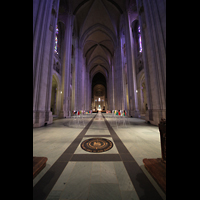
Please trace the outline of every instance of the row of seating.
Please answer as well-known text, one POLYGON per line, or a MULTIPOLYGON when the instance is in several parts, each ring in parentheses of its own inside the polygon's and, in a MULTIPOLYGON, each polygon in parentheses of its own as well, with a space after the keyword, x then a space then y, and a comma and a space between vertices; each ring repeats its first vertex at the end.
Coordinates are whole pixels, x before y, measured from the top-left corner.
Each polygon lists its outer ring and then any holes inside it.
POLYGON ((127 111, 125 110, 112 110, 112 116, 113 116, 115 120, 114 120, 116 124, 117 127, 117 129, 121 122, 125 127, 129 121, 129 123, 130 123, 127 116, 127 111))
POLYGON ((92 110, 86 110, 88 111, 84 110, 73 110, 75 111, 71 111, 71 116, 73 116, 78 115, 76 116, 87 114, 92 114, 92 110))
MULTIPOLYGON (((106 115, 106 117, 114 118, 115 119, 111 120, 111 123, 116 124, 117 127, 117 129, 121 122, 124 126, 126 126, 128 122, 130 125, 130 121, 128 119, 127 115, 127 111, 125 110, 113 110, 110 112, 105 112, 109 115, 106 115)), ((74 110, 72 111, 71 112, 71 118, 74 120, 70 120, 69 125, 71 125, 73 123, 77 125, 75 126, 83 124, 85 127, 85 121, 82 119, 88 116, 85 115, 90 115, 92 114, 92 110, 74 110)))
POLYGON ((128 113, 124 110, 112 110, 113 117, 114 116, 126 116, 127 114, 128 113))
POLYGON ((110 120, 110 122, 112 125, 116 125, 117 127, 118 129, 118 127, 122 122, 122 125, 126 126, 128 122, 130 125, 130 121, 128 119, 128 114, 126 110, 114 110, 108 111, 108 110, 106 111, 107 115, 104 115, 108 118, 112 118, 114 119, 110 120))
POLYGON ((75 126, 80 125, 81 125, 81 122, 85 127, 85 121, 84 123, 83 117, 84 115, 84 117, 89 114, 90 115, 92 114, 92 110, 74 110, 72 111, 71 112, 71 118, 73 118, 73 120, 70 120, 69 125, 72 125, 70 124, 74 123, 77 125, 75 126))

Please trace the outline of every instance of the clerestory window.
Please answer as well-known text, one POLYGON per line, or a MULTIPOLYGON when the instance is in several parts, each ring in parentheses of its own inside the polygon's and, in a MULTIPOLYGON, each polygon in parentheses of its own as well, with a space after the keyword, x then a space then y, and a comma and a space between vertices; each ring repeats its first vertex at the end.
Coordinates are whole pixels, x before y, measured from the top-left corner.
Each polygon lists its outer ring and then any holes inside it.
POLYGON ((58 25, 56 25, 56 32, 55 41, 55 45, 54 50, 57 55, 58 53, 58 34, 59 32, 58 25))
POLYGON ((142 51, 142 42, 141 37, 140 26, 138 26, 138 36, 139 50, 140 54, 142 51))

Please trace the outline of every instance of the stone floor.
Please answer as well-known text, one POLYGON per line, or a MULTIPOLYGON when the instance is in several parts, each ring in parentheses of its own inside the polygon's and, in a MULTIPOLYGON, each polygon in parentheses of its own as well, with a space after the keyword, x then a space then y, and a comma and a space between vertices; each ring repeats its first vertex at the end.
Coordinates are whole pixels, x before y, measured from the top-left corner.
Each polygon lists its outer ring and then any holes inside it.
POLYGON ((161 158, 160 137, 158 127, 145 123, 145 120, 136 118, 126 118, 124 122, 121 118, 113 118, 111 114, 105 114, 97 113, 93 114, 84 115, 82 119, 57 119, 50 125, 43 127, 33 129, 33 156, 40 156, 48 158, 46 166, 33 181, 33 199, 41 200, 45 199, 50 200, 130 200, 145 200, 167 199, 165 194, 151 176, 145 168, 142 160, 145 158, 161 158), (95 137, 100 137, 110 139, 113 143, 113 148, 108 151, 100 153, 92 153, 84 151, 80 146, 82 141, 95 137))

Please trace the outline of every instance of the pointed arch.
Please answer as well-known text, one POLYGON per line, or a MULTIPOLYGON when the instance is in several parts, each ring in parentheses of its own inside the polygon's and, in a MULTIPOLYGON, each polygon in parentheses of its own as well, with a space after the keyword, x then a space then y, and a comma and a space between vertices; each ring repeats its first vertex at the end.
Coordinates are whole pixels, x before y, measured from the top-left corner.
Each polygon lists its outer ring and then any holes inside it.
POLYGON ((105 26, 101 24, 98 23, 90 27, 84 32, 80 38, 80 43, 82 47, 83 47, 88 37, 92 34, 97 31, 99 31, 105 34, 109 37, 112 42, 114 47, 116 47, 117 43, 117 38, 115 34, 108 28, 105 26))
MULTIPOLYGON (((92 93, 93 91, 93 87, 94 89, 95 85, 100 84, 104 86, 105 88, 105 96, 107 99, 107 82, 106 78, 102 72, 100 71, 96 71, 93 76, 91 80, 93 81, 91 81, 92 85, 92 93)), ((93 92, 92 95, 93 97, 93 92)))
POLYGON ((91 81, 95 75, 100 72, 102 74, 103 74, 106 79, 107 82, 108 78, 108 72, 106 68, 102 65, 101 65, 95 64, 97 65, 94 65, 91 69, 89 73, 90 73, 91 81))
MULTIPOLYGON (((97 56, 93 58, 90 62, 89 64, 88 62, 88 68, 90 71, 93 64, 95 64, 96 59, 100 59, 103 63, 105 63, 104 67, 108 70, 110 65, 109 65, 108 61, 103 57, 101 56, 97 56)), ((102 63, 96 63, 96 64, 100 64, 99 65, 102 63)))

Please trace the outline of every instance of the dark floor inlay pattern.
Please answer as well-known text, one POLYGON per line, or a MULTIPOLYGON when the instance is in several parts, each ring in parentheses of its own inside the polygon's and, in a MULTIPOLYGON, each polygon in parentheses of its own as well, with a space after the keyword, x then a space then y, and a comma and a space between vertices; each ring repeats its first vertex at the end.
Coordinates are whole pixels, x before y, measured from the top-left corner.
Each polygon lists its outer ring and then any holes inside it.
POLYGON ((81 143, 81 148, 86 151, 94 153, 99 153, 104 152, 109 150, 113 147, 113 143, 109 140, 104 138, 91 138, 86 140, 81 143))

